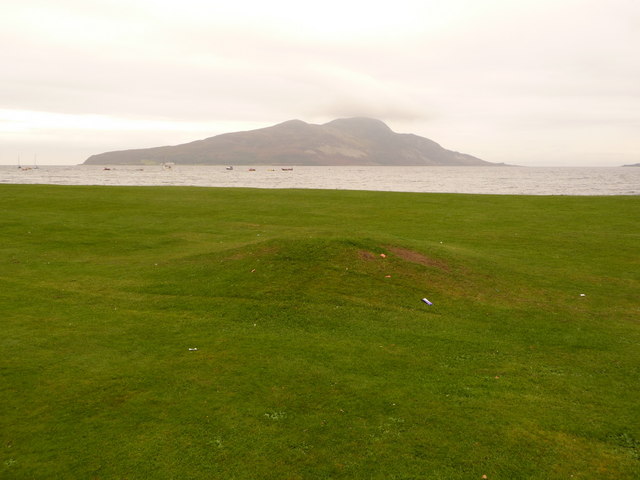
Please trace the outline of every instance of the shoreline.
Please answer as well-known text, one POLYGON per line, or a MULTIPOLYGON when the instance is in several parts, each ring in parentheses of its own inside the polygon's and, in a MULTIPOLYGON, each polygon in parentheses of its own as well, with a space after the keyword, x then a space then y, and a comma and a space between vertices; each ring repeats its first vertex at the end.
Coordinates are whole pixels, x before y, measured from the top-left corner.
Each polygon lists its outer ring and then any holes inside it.
POLYGON ((293 169, 273 166, 236 166, 230 171, 224 165, 208 166, 193 166, 175 165, 167 169, 160 166, 108 166, 76 165, 72 166, 41 166, 37 168, 0 166, 0 184, 94 185, 228 187, 279 189, 314 189, 432 193, 488 194, 499 195, 546 195, 583 196, 640 195, 640 170, 620 167, 505 167, 501 168, 424 166, 418 167, 293 167, 293 169))

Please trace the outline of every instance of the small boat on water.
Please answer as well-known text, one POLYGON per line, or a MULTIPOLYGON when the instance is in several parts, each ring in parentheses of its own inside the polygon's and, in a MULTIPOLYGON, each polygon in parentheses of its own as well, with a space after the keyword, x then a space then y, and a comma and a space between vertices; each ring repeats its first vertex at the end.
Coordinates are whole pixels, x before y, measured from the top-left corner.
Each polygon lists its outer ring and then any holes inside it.
POLYGON ((283 168, 280 170, 285 171, 293 171, 293 168, 283 168))
POLYGON ((22 166, 21 164, 20 155, 18 155, 18 169, 24 171, 28 171, 34 169, 38 169, 37 161, 37 157, 38 156, 34 155, 34 163, 32 167, 28 166, 22 166))
POLYGON ((229 166, 225 168, 227 169, 226 170, 230 171, 234 170, 234 167, 233 166, 229 166))

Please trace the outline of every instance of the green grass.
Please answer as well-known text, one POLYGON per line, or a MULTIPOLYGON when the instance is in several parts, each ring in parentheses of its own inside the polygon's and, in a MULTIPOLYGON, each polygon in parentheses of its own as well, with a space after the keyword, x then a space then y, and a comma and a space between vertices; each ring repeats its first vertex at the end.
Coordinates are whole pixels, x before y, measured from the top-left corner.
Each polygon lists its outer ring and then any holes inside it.
POLYGON ((0 227, 0 479, 481 479, 640 479, 640 197, 531 197, 284 190, 27 186, 2 185, 0 227), (429 307, 419 300, 425 296, 435 304, 429 307))

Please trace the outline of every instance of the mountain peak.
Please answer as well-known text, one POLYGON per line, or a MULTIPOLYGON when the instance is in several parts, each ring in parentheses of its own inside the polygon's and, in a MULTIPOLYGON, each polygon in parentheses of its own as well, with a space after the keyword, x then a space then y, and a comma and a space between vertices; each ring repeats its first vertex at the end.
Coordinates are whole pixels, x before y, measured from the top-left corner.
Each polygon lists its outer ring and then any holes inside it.
POLYGON ((274 127, 289 127, 296 128, 305 127, 309 125, 309 124, 301 120, 297 119, 293 119, 274 125, 274 127))

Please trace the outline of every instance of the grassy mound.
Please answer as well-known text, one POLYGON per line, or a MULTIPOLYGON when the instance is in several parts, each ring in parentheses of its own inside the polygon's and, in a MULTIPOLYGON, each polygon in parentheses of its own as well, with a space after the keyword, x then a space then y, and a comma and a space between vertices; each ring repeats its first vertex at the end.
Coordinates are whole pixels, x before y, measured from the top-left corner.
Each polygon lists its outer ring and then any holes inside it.
POLYGON ((526 197, 239 189, 70 187, 2 185, 0 199, 5 208, 0 221, 0 315, 2 319, 0 405, 0 478, 387 479, 441 478, 538 479, 561 478, 633 479, 640 477, 640 349, 638 293, 640 289, 640 197, 526 197))

